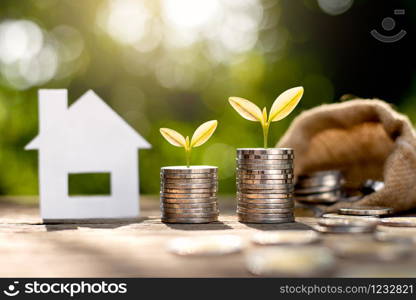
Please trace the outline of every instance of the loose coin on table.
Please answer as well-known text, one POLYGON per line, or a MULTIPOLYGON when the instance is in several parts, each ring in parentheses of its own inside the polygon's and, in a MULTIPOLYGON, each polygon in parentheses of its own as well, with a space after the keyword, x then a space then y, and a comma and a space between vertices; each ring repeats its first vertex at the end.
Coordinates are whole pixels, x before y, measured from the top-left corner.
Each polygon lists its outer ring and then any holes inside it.
POLYGON ((322 218, 318 219, 318 224, 322 226, 333 227, 369 227, 374 228, 378 225, 378 220, 366 220, 362 219, 362 220, 357 219, 351 220, 353 219, 335 218, 322 218))
POLYGON ((264 276, 302 277, 321 276, 325 276, 329 274, 333 271, 335 264, 335 259, 331 251, 325 247, 311 246, 298 246, 296 247, 284 246, 278 247, 269 247, 251 251, 246 256, 246 264, 249 271, 255 275, 264 276))
POLYGON ((324 218, 337 218, 355 220, 371 220, 379 222, 380 218, 377 216, 366 216, 348 215, 343 215, 335 213, 328 213, 321 216, 324 218))
POLYGON ((282 230, 280 231, 263 231, 255 233, 251 239, 253 243, 261 245, 274 245, 289 244, 293 245, 308 244, 313 243, 319 241, 320 237, 319 234, 312 230, 282 230))
POLYGON ((399 243, 416 244, 416 236, 414 233, 395 231, 397 232, 376 231, 374 235, 374 238, 378 241, 382 242, 399 243))
POLYGON ((400 259, 409 256, 412 252, 412 248, 408 244, 388 243, 384 243, 373 241, 374 242, 368 241, 364 243, 361 241, 356 241, 352 240, 347 243, 337 243, 331 246, 331 247, 335 252, 336 255, 344 258, 350 258, 366 260, 372 260, 391 261, 400 259))
POLYGON ((353 219, 355 220, 340 218, 320 218, 317 225, 313 226, 314 229, 320 232, 325 233, 370 233, 374 231, 378 223, 376 220, 359 220, 353 219))
POLYGON ((387 218, 381 218, 380 220, 381 224, 386 226, 403 227, 416 227, 416 217, 391 217, 387 218))
POLYGON ((244 245, 242 240, 240 237, 231 235, 219 235, 217 236, 209 236, 187 237, 176 238, 172 240, 168 243, 168 250, 174 254, 183 255, 200 255, 205 256, 222 255, 234 253, 239 252, 243 249, 244 245))
POLYGON ((367 206, 369 207, 365 207, 345 208, 340 208, 339 211, 340 214, 353 215, 360 215, 375 216, 388 215, 393 213, 393 209, 392 208, 384 207, 377 207, 367 206))

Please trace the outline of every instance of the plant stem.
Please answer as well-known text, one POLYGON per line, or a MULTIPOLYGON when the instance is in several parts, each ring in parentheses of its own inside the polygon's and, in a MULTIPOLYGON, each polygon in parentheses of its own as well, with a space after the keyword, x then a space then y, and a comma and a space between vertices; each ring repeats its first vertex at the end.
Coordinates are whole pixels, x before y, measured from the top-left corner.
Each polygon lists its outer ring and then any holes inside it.
POLYGON ((268 141, 269 125, 271 124, 267 123, 263 125, 262 124, 263 134, 264 148, 268 148, 268 141))
POLYGON ((186 164, 188 168, 190 167, 191 155, 191 149, 185 149, 186 160, 186 164))

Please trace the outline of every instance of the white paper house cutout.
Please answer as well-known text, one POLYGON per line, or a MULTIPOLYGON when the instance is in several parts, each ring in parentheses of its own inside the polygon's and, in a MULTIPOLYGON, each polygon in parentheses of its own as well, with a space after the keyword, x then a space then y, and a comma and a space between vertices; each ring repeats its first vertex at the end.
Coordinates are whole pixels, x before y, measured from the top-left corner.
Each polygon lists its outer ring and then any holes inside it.
POLYGON ((39 135, 26 146, 26 150, 39 150, 39 183, 41 216, 45 220, 120 218, 136 218, 139 214, 139 196, 138 149, 151 148, 150 144, 131 127, 91 90, 86 93, 68 108, 67 90, 63 89, 51 90, 39 90, 39 135), (72 173, 103 173, 110 173, 111 195, 101 196, 85 196, 69 197, 68 192, 68 176, 72 173))

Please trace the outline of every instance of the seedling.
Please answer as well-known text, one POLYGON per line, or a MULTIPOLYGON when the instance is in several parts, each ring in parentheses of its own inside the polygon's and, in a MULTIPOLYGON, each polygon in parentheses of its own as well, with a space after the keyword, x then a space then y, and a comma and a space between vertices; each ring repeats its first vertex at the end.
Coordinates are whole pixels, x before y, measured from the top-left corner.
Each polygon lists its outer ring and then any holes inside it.
POLYGON ((185 151, 186 163, 187 167, 191 166, 190 165, 191 157, 191 153, 192 149, 200 146, 206 142, 213 134, 217 127, 218 121, 216 120, 213 120, 206 122, 199 126, 195 131, 191 139, 187 135, 185 139, 185 137, 176 131, 168 128, 160 128, 160 132, 165 139, 171 144, 177 147, 183 147, 185 151))
POLYGON ((283 119, 292 112, 299 102, 303 95, 304 87, 296 87, 285 91, 277 97, 272 106, 268 116, 266 106, 262 110, 255 104, 248 100, 238 97, 230 97, 229 101, 232 107, 245 119, 252 121, 260 122, 263 130, 264 149, 268 147, 268 137, 270 124, 283 119))

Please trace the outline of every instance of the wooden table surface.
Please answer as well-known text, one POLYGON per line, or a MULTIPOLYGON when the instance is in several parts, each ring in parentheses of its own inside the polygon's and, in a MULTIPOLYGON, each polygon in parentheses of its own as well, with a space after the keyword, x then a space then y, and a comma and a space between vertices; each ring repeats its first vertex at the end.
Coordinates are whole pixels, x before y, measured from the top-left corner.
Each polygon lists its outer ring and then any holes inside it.
MULTIPOLYGON (((284 224, 243 224, 236 221, 234 198, 223 198, 219 200, 221 213, 220 222, 211 224, 162 224, 159 217, 159 203, 157 197, 142 197, 141 203, 142 217, 140 221, 130 223, 68 224, 44 225, 39 217, 39 210, 33 199, 17 198, 0 198, 0 277, 247 277, 252 275, 245 268, 245 255, 257 247, 250 243, 250 238, 256 231, 263 230, 305 229, 317 220, 312 217, 299 217, 297 212, 296 223, 284 224), (166 249, 167 242, 175 237, 228 234, 241 236, 247 243, 242 253, 213 257, 182 257, 169 253, 166 249)), ((378 277, 416 277, 416 256, 401 261, 385 262, 338 259, 336 270, 333 275, 339 277, 363 277, 367 276, 378 277)), ((364 243, 373 239, 372 235, 337 235, 325 234, 321 243, 329 247, 335 243, 347 243, 351 239, 361 238, 364 243)))

